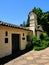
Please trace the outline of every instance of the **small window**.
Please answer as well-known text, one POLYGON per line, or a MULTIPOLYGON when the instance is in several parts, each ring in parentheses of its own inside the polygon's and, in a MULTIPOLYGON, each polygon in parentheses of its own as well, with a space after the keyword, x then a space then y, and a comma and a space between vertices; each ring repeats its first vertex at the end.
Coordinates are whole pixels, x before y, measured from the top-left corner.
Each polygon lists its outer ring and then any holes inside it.
POLYGON ((27 35, 27 41, 30 41, 30 37, 31 36, 27 35))
POLYGON ((5 38, 5 43, 8 43, 8 38, 5 38))
POLYGON ((5 35, 6 36, 8 36, 8 32, 6 30, 5 35))
POLYGON ((23 35, 24 37, 24 32, 23 35))

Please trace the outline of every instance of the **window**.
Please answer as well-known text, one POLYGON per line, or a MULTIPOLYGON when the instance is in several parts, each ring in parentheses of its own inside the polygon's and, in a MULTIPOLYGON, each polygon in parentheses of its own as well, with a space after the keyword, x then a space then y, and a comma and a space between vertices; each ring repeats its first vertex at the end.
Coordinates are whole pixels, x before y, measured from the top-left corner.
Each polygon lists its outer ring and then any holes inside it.
POLYGON ((24 32, 23 35, 24 37, 24 32))
POLYGON ((8 32, 6 30, 5 35, 6 36, 8 36, 8 32))
POLYGON ((30 41, 30 37, 31 36, 27 35, 27 41, 30 41))
POLYGON ((5 38, 5 43, 8 43, 8 38, 5 38))

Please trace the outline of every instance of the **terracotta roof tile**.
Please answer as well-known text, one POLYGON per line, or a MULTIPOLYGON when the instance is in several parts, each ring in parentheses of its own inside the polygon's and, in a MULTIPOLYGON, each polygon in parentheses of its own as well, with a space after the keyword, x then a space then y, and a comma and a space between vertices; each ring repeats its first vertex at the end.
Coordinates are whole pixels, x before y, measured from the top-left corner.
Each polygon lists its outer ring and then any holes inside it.
POLYGON ((25 27, 17 26, 17 25, 4 22, 0 21, 0 25, 5 26, 16 28, 22 29, 30 31, 33 31, 31 30, 30 30, 25 27))

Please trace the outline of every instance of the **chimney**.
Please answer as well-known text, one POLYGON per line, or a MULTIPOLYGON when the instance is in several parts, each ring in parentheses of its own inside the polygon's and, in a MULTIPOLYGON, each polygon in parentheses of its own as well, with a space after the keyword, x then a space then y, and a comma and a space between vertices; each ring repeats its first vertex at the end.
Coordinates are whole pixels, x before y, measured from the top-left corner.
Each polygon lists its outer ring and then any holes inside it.
POLYGON ((29 29, 33 31, 33 36, 35 36, 35 29, 37 26, 37 17, 35 13, 31 11, 29 14, 30 20, 30 22, 29 29))

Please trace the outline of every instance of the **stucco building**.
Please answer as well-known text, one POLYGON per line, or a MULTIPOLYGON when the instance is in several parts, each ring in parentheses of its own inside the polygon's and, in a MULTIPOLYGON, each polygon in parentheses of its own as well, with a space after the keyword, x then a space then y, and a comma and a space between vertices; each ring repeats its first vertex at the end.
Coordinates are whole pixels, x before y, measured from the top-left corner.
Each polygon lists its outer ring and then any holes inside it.
MULTIPOLYGON (((36 30, 37 26, 37 17, 35 13, 31 12, 29 13, 30 19, 30 26, 28 28, 24 27, 22 27, 12 24, 7 23, 0 21, 0 58, 1 58, 8 55, 12 54, 13 51, 17 51, 16 52, 19 50, 24 50, 25 49, 27 44, 28 44, 28 40, 33 38, 31 37, 34 36, 37 34, 37 28, 36 30), (29 38, 28 39, 28 37, 29 37, 29 38)), ((38 29, 38 34, 40 34, 39 31, 38 29)), ((40 31, 41 31, 41 30, 40 29, 40 31)))

